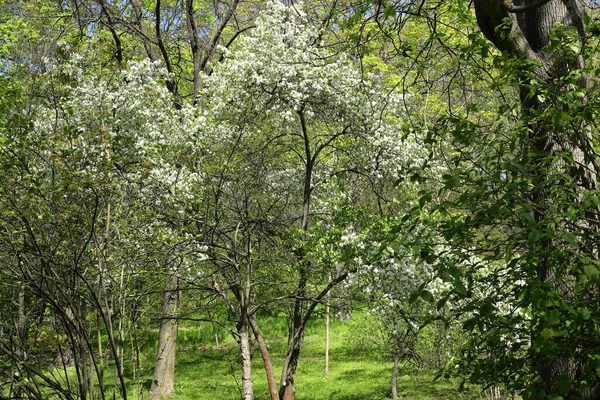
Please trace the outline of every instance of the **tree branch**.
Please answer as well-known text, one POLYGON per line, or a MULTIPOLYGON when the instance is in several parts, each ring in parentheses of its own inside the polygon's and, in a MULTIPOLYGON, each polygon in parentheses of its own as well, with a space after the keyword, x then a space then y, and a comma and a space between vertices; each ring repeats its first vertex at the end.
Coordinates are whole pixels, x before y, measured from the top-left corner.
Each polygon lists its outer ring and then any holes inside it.
POLYGON ((533 3, 519 6, 514 5, 510 0, 503 0, 503 5, 506 10, 511 13, 522 13, 533 10, 542 6, 549 2, 551 0, 539 0, 533 3))

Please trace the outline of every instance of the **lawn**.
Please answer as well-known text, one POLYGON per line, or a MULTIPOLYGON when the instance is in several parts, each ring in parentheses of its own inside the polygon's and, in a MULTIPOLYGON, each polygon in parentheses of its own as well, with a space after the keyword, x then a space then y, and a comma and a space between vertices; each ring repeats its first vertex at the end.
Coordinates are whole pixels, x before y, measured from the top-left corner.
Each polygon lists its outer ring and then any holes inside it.
MULTIPOLYGON (((386 399, 391 397, 390 383, 392 363, 378 355, 357 349, 349 339, 353 334, 350 323, 336 322, 331 324, 330 364, 328 377, 323 377, 324 359, 324 329, 322 320, 315 320, 308 328, 305 342, 302 351, 296 379, 296 399, 301 400, 328 399, 335 400, 386 399)), ((218 346, 214 342, 209 324, 193 326, 188 325, 180 328, 174 400, 223 400, 240 398, 240 368, 236 343, 224 335, 218 346)), ((457 390, 458 382, 443 380, 434 381, 434 372, 410 366, 400 373, 398 392, 402 399, 480 399, 485 397, 476 388, 461 393, 457 390)), ((272 319, 263 323, 263 328, 273 359, 276 374, 280 373, 285 351, 285 321, 272 319)), ((256 399, 269 399, 268 392, 261 356, 257 349, 253 359, 253 376, 256 399)), ((144 386, 148 387, 152 377, 152 344, 150 339, 144 347, 143 374, 144 386)))

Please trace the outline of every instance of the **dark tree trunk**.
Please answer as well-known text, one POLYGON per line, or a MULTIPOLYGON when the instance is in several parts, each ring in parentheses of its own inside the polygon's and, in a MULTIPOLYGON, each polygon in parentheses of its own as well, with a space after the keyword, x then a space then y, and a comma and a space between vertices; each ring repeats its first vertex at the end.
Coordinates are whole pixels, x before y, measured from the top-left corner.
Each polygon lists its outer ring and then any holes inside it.
MULTIPOLYGON (((580 38, 580 45, 584 34, 584 6, 580 0, 521 0, 516 2, 493 0, 475 0, 475 8, 478 24, 485 36, 500 50, 519 59, 526 59, 536 63, 533 73, 547 90, 550 96, 563 90, 560 81, 572 71, 584 68, 585 62, 583 56, 566 56, 564 52, 550 49, 552 30, 559 24, 575 30, 580 38)), ((585 190, 597 190, 597 172, 591 160, 592 155, 589 133, 583 132, 575 137, 565 135, 555 131, 551 124, 540 122, 536 119, 555 99, 540 100, 530 83, 532 78, 526 78, 528 72, 523 71, 521 90, 522 115, 528 126, 527 148, 523 152, 524 162, 535 182, 549 182, 556 166, 552 161, 559 152, 567 152, 574 157, 568 173, 577 186, 574 201, 585 190)), ((572 383, 577 380, 583 365, 573 357, 562 354, 540 354, 534 363, 538 375, 544 383, 545 394, 557 393, 556 377, 567 377, 572 384, 570 394, 583 398, 596 398, 597 388, 577 389, 572 383)), ((542 239, 537 244, 530 244, 528 251, 539 255, 535 272, 540 287, 548 287, 568 302, 574 288, 562 281, 570 274, 565 271, 557 271, 556 262, 551 262, 550 256, 560 244, 550 239, 542 239)), ((527 203, 534 205, 531 217, 537 226, 542 226, 549 217, 549 206, 552 202, 547 185, 538 184, 524 196, 527 203)), ((536 321, 535 314, 546 310, 537 310, 533 304, 534 321, 532 328, 532 343, 546 327, 543 317, 536 321)), ((583 89, 589 84, 583 74, 578 83, 583 89)), ((588 253, 597 256, 597 244, 588 244, 587 248, 596 249, 588 253)), ((595 232, 598 227, 588 227, 595 232)), ((571 345, 578 342, 571 339, 571 345)))
MULTIPOLYGON (((293 400, 295 397, 294 381, 301 348, 304 339, 305 327, 305 322, 302 316, 310 315, 310 311, 306 314, 303 313, 305 302, 310 265, 306 257, 306 250, 301 248, 297 252, 299 275, 298 284, 295 293, 296 297, 294 304, 292 319, 290 327, 288 347, 282 370, 281 383, 279 397, 283 400, 293 400)), ((304 150, 305 162, 303 199, 302 210, 302 215, 300 227, 303 232, 307 231, 309 226, 310 212, 313 188, 312 183, 313 168, 314 168, 316 156, 311 149, 311 139, 307 129, 305 118, 303 111, 299 111, 298 113, 302 129, 302 135, 304 142, 304 150)))

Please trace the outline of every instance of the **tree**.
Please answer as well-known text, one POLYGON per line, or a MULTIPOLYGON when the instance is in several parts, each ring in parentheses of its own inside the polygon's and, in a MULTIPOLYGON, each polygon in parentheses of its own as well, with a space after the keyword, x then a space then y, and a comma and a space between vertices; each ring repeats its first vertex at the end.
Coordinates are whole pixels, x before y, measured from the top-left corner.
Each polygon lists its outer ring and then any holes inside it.
POLYGON ((532 347, 538 355, 533 355, 536 373, 542 381, 528 392, 528 396, 551 395, 598 397, 598 383, 590 374, 590 357, 594 356, 583 349, 589 346, 588 325, 580 323, 564 332, 559 332, 548 309, 563 310, 567 302, 575 303, 579 313, 589 308, 585 298, 598 290, 593 285, 582 293, 575 287, 578 270, 592 271, 597 257, 597 205, 588 202, 584 199, 597 190, 598 167, 594 159, 592 132, 586 115, 580 115, 588 102, 591 81, 586 68, 586 31, 584 25, 586 13, 583 3, 579 1, 552 1, 524 2, 519 5, 489 1, 475 1, 475 7, 478 23, 483 33, 499 50, 523 63, 515 72, 519 82, 523 125, 528 131, 521 159, 534 187, 520 197, 528 207, 532 225, 527 229, 529 241, 526 254, 530 259, 537 290, 531 293, 534 298, 542 294, 551 298, 551 305, 541 305, 536 298, 532 303, 532 347), (576 246, 557 234, 558 229, 579 236, 576 246), (570 216, 571 211, 561 202, 568 199, 576 203, 576 216, 570 216), (575 98, 566 91, 574 91, 580 95, 575 98), (567 113, 574 118, 563 122, 567 113), (548 338, 549 330, 556 333, 548 338), (583 261, 574 261, 573 255, 583 261))
MULTIPOLYGON (((286 300, 290 315, 289 342, 281 377, 280 398, 289 399, 294 397, 294 381, 307 321, 329 291, 349 275, 348 267, 333 272, 329 263, 323 264, 312 246, 321 229, 320 224, 341 211, 333 206, 338 193, 337 183, 356 173, 368 174, 379 162, 392 168, 391 155, 400 155, 402 160, 411 158, 412 143, 401 149, 394 140, 400 140, 400 133, 391 127, 396 115, 401 112, 400 98, 392 89, 381 94, 379 76, 362 79, 356 64, 328 42, 321 28, 313 26, 300 6, 287 6, 277 3, 269 3, 269 10, 259 15, 256 28, 234 46, 211 76, 205 79, 208 116, 216 121, 228 152, 221 165, 238 170, 223 182, 222 196, 237 191, 235 202, 226 208, 239 212, 239 221, 229 225, 230 236, 240 239, 247 234, 271 235, 279 244, 287 264, 279 273, 282 284, 278 288, 280 301, 286 300), (270 219, 254 212, 264 212, 253 197, 257 192, 254 180, 263 177, 262 187, 275 191, 261 194, 270 219), (380 154, 377 162, 369 156, 393 142, 395 152, 380 154), (247 229, 254 224, 254 232, 247 229), (264 227, 255 227, 260 222, 264 227)), ((249 300, 260 300, 254 276, 242 286, 235 274, 228 281, 231 287, 248 287, 251 291, 244 296, 234 295, 244 306, 249 300)), ((244 267, 239 271, 244 279, 251 265, 250 258, 245 256, 244 267)), ((252 316, 260 307, 260 303, 253 306, 252 316)), ((239 315, 238 323, 247 323, 239 315)), ((230 243, 227 248, 233 251, 235 247, 230 243)))
POLYGON ((68 3, 72 17, 79 29, 79 39, 88 43, 93 40, 95 50, 108 62, 124 63, 132 59, 147 58, 152 61, 161 61, 169 74, 164 83, 172 95, 175 107, 180 107, 185 103, 197 104, 199 94, 203 87, 201 74, 209 73, 222 56, 220 46, 229 47, 244 32, 253 26, 252 22, 259 7, 252 2, 237 0, 229 2, 216 2, 187 0, 183 1, 160 1, 146 2, 138 0, 119 2, 108 0, 93 1, 85 0, 78 0, 68 3))
MULTIPOLYGON (((424 114, 427 119, 412 125, 424 133, 426 143, 436 144, 431 153, 445 164, 438 183, 416 170, 415 179, 427 179, 434 187, 421 192, 419 204, 407 218, 416 217, 414 228, 433 223, 432 228, 414 244, 426 261, 435 262, 436 275, 452 288, 439 298, 438 307, 448 304, 465 320, 463 326, 472 339, 459 368, 470 381, 492 385, 500 382, 530 398, 597 397, 596 353, 594 336, 597 307, 589 301, 597 292, 597 195, 596 128, 592 117, 595 106, 596 23, 587 15, 582 1, 524 1, 520 2, 474 1, 478 27, 492 43, 486 42, 471 28, 475 26, 467 2, 357 2, 365 21, 375 21, 386 42, 393 45, 398 60, 407 59, 413 49, 402 42, 408 16, 427 21, 431 34, 423 44, 418 58, 430 66, 423 56, 439 44, 454 66, 463 65, 463 70, 440 76, 427 89, 442 84, 448 94, 440 113, 424 114), (467 78, 455 93, 454 77, 467 78), (476 88, 477 98, 464 89, 476 88), (448 25, 449 18, 455 18, 461 23, 448 25), (474 81, 488 82, 488 88, 474 81), (564 322, 557 315, 567 315, 564 322), (516 371, 513 365, 523 365, 516 371)), ((367 42, 373 35, 367 23, 362 24, 360 38, 367 42)))
POLYGON ((445 250, 431 252, 433 244, 424 256, 436 255, 439 259, 437 274, 453 287, 439 302, 452 304, 466 320, 463 325, 472 342, 459 366, 466 368, 469 381, 491 385, 500 382, 530 398, 597 398, 596 341, 591 333, 596 330, 595 305, 590 302, 597 292, 597 193, 597 173, 595 128, 589 112, 596 107, 592 74, 594 37, 585 32, 585 7, 579 2, 523 2, 475 1, 475 10, 479 27, 498 51, 490 51, 490 44, 472 35, 464 57, 473 61, 476 55, 491 57, 500 70, 489 75, 491 93, 499 93, 496 102, 486 105, 473 103, 462 113, 453 113, 433 124, 438 131, 429 135, 447 159, 448 172, 442 175, 442 190, 423 196, 423 206, 436 197, 431 210, 439 221, 436 228, 448 245, 445 250), (495 113, 485 114, 490 104, 495 113), (516 372, 514 365, 522 365, 516 372))
POLYGON ((1 221, 3 231, 2 256, 19 282, 25 299, 40 322, 31 335, 51 335, 64 375, 53 375, 47 348, 24 349, 28 355, 5 346, 10 337, 2 337, 2 356, 12 359, 26 379, 19 385, 23 393, 37 398, 42 395, 38 381, 63 398, 94 398, 94 380, 98 385, 101 399, 105 397, 102 333, 107 334, 107 348, 112 357, 119 396, 127 398, 127 388, 124 378, 125 326, 128 317, 138 318, 136 309, 127 307, 127 295, 134 297, 139 288, 139 277, 156 262, 161 263, 189 251, 180 245, 165 249, 167 239, 181 244, 181 236, 173 234, 167 223, 171 213, 178 215, 176 194, 183 192, 198 175, 193 172, 177 179, 182 170, 173 157, 188 153, 176 149, 184 132, 192 133, 185 124, 194 118, 184 109, 177 111, 171 107, 171 97, 161 81, 166 75, 157 65, 149 62, 132 64, 128 70, 88 76, 80 65, 82 58, 74 57, 73 62, 51 70, 42 88, 52 94, 46 101, 31 108, 32 116, 24 123, 2 131, 3 172, 1 183, 3 195, 1 221), (73 358, 77 379, 77 388, 71 388, 64 360, 73 358), (159 206, 163 212, 160 218, 145 208, 147 204, 159 206), (97 332, 98 347, 91 341, 97 332), (131 251, 136 245, 145 251, 131 251), (150 112, 158 119, 149 119, 150 112))

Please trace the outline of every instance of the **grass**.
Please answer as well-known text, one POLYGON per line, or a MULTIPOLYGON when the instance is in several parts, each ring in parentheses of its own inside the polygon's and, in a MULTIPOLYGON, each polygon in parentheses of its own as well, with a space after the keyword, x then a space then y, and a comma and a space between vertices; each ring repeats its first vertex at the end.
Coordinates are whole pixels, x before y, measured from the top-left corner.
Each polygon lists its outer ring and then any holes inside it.
MULTIPOLYGON (((323 377, 324 359, 324 329, 322 320, 315 320, 308 328, 296 377, 296 399, 301 400, 329 399, 333 400, 386 399, 391 397, 390 383, 392 363, 363 351, 357 351, 348 344, 347 338, 352 334, 348 324, 339 321, 331 324, 330 364, 328 377, 323 377)), ((240 399, 240 370, 238 348, 232 339, 222 340, 218 347, 214 343, 212 333, 208 324, 197 327, 181 327, 179 337, 174 400, 219 400, 240 399)), ((400 375, 398 391, 402 399, 481 399, 480 391, 472 389, 466 393, 458 393, 458 382, 440 380, 433 382, 433 371, 416 370, 412 368, 400 375)), ((266 339, 273 359, 276 376, 280 373, 285 352, 286 338, 284 320, 262 320, 266 339)), ((268 390, 260 353, 255 351, 252 369, 256 399, 269 399, 268 390)), ((147 366, 147 386, 151 381, 151 362, 147 366)))
MULTIPOLYGON (((302 349, 296 379, 296 400, 380 400, 392 397, 390 386, 392 363, 357 345, 357 333, 353 331, 356 324, 332 321, 330 333, 330 356, 329 375, 324 378, 324 324, 322 318, 310 322, 302 349)), ((212 327, 209 323, 197 324, 188 323, 179 328, 174 400, 236 400, 241 398, 239 381, 241 376, 238 347, 235 341, 221 332, 219 345, 215 345, 212 327)), ((418 400, 449 399, 485 399, 480 390, 471 387, 465 392, 458 392, 458 381, 434 380, 434 371, 418 370, 412 365, 402 371, 398 380, 398 391, 400 398, 418 400)), ((133 387, 133 360, 127 360, 125 370, 129 391, 128 398, 135 400, 146 399, 152 381, 153 365, 156 349, 156 331, 145 332, 140 346, 142 371, 136 378, 138 390, 133 387)), ((269 319, 264 318, 260 321, 273 361, 277 380, 281 371, 286 348, 287 328, 285 320, 273 318, 269 319)), ((269 394, 260 351, 255 350, 252 367, 255 395, 256 400, 269 399, 269 394)), ((108 398, 119 398, 118 389, 112 385, 115 378, 111 364, 107 371, 105 385, 108 398)))

